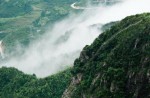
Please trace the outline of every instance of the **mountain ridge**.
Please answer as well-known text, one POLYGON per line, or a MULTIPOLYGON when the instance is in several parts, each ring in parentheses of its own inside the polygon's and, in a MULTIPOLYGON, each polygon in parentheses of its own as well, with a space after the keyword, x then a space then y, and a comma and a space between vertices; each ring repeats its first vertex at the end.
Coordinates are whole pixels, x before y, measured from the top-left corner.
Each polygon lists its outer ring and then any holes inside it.
POLYGON ((14 68, 0 68, 0 87, 2 88, 0 91, 0 97, 11 98, 9 97, 16 98, 45 98, 49 97, 58 98, 62 97, 63 98, 150 98, 150 51, 149 53, 150 47, 150 13, 142 13, 144 14, 139 14, 131 16, 126 17, 121 21, 117 22, 110 28, 109 28, 97 37, 93 43, 84 47, 80 55, 80 57, 75 60, 73 68, 69 69, 65 71, 52 76, 41 79, 37 79, 35 75, 27 75, 20 71, 14 68))
POLYGON ((149 13, 143 13, 145 14, 130 16, 124 19, 100 35, 90 46, 86 46, 81 53, 79 58, 75 60, 73 69, 72 70, 73 77, 70 85, 62 97, 63 98, 119 98, 149 98, 150 96, 150 76, 149 78, 150 70, 150 59, 149 55, 150 43, 149 33, 150 15, 149 13))

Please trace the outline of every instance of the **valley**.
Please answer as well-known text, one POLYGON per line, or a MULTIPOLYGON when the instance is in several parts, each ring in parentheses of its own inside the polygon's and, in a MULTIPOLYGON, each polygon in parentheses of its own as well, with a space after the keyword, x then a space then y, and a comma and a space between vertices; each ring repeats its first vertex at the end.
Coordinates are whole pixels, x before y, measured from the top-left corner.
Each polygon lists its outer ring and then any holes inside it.
POLYGON ((139 1, 131 0, 0 0, 0 98, 149 98, 150 96, 150 24, 150 12, 149 1, 145 0, 137 0, 139 1))

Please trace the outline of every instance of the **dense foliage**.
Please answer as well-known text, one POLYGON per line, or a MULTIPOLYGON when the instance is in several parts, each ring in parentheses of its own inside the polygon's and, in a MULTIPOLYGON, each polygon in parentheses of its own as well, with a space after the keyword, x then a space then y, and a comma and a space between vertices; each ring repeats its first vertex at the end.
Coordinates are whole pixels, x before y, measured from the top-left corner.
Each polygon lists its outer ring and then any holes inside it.
POLYGON ((150 34, 150 13, 145 13, 140 15, 130 16, 117 23, 108 30, 107 30, 103 33, 94 41, 92 45, 88 46, 85 47, 81 53, 79 58, 75 60, 74 65, 74 69, 73 67, 72 73, 74 76, 74 78, 68 89, 67 88, 68 92, 66 95, 64 93, 65 98, 121 98, 149 98, 150 90, 150 34), (70 97, 65 97, 68 96, 70 97))
POLYGON ((8 68, 2 67, 4 68, 0 68, 0 98, 60 98, 63 93, 69 84, 70 83, 71 77, 70 69, 67 69, 67 70, 51 76, 45 78, 39 79, 33 74, 34 75, 27 75, 18 70, 14 68, 8 68))

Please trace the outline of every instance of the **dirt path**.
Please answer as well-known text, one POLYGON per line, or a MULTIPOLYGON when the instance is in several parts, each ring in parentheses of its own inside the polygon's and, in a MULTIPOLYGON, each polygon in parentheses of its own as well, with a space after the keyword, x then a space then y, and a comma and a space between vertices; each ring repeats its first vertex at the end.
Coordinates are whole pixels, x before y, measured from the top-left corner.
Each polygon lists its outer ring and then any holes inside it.
POLYGON ((42 11, 42 9, 35 6, 32 6, 33 10, 38 11, 42 11))
MULTIPOLYGON (((76 6, 76 3, 72 3, 74 4, 71 4, 71 8, 78 10, 86 10, 95 9, 96 7, 92 8, 84 7, 76 6)), ((97 8, 98 8, 99 7, 97 7, 97 8)))
MULTIPOLYGON (((85 10, 96 9, 100 7, 86 7, 76 6, 77 2, 76 2, 72 4, 71 3, 71 8, 78 10, 85 10)), ((109 0, 111 1, 104 0, 102 1, 92 1, 94 2, 106 4, 106 3, 110 3, 119 2, 123 0, 117 0, 115 1, 111 0, 113 1, 109 0)))
MULTIPOLYGON (((99 51, 103 48, 110 42, 118 35, 124 31, 130 28, 131 27, 136 25, 140 23, 141 22, 143 21, 141 20, 128 26, 115 34, 111 36, 108 40, 103 43, 97 51, 94 57, 97 55, 98 55, 99 51)), ((94 59, 93 57, 92 59, 94 59)))

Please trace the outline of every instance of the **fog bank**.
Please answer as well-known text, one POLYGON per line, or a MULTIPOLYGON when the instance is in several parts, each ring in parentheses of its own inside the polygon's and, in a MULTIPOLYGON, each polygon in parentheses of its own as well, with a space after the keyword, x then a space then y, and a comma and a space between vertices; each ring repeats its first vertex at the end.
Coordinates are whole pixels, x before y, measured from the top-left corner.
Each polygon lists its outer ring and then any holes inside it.
POLYGON ((111 22, 120 20, 126 17, 126 16, 138 14, 145 12, 150 12, 150 1, 146 0, 121 0, 124 2, 119 3, 109 6, 100 6, 95 9, 86 10, 80 14, 76 15, 77 14, 70 14, 70 16, 61 21, 58 22, 54 24, 52 29, 47 30, 47 34, 43 35, 41 39, 31 44, 29 48, 28 48, 23 56, 13 58, 6 62, 0 65, 18 68, 20 70, 26 73, 31 74, 35 73, 38 77, 43 77, 56 73, 61 70, 65 69, 68 66, 73 66, 73 62, 79 55, 79 54, 84 46, 88 44, 91 44, 98 35, 103 32, 102 31, 98 29, 102 26, 101 25, 93 27, 92 25, 97 24, 103 24, 111 22))

